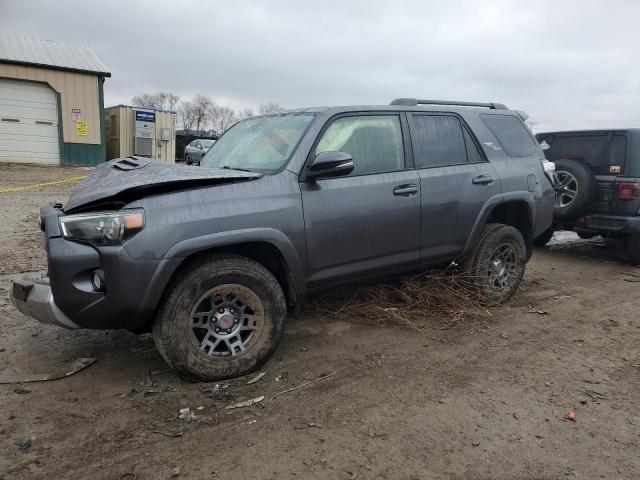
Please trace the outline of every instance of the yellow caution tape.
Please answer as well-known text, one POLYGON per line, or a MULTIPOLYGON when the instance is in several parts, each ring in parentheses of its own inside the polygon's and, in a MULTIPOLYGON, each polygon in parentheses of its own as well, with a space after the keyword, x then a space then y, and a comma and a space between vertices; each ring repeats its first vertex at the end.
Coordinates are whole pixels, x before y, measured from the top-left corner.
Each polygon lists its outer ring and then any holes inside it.
POLYGON ((55 181, 36 184, 29 185, 18 187, 4 189, 0 189, 0 193, 14 192, 33 189, 49 186, 67 183, 71 183, 78 182, 86 178, 86 176, 81 176, 79 177, 73 177, 55 181))

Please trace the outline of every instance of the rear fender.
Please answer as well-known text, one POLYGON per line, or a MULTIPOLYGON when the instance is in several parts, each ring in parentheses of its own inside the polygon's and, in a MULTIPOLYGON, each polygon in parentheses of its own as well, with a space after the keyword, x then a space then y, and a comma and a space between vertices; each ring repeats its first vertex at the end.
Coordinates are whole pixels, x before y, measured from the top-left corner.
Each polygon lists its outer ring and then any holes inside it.
POLYGON ((478 244, 484 227, 488 222, 492 214, 496 208, 507 203, 516 202, 521 202, 526 206, 527 214, 527 218, 525 222, 532 235, 524 235, 529 258, 532 252, 533 241, 534 221, 536 208, 535 203, 530 193, 524 192, 512 192, 497 194, 489 198, 482 208, 474 225, 472 232, 468 239, 463 252, 463 257, 466 257, 474 252, 478 244))

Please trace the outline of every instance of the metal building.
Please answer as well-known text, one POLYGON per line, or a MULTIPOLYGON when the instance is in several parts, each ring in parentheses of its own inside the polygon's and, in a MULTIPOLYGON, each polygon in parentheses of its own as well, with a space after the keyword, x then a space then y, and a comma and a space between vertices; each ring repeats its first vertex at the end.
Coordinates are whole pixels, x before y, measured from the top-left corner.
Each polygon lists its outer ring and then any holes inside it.
POLYGON ((168 110, 150 109, 135 106, 120 105, 106 108, 106 117, 107 160, 133 155, 142 156, 171 163, 175 163, 175 145, 176 137, 175 133, 176 113, 168 110))
POLYGON ((103 86, 105 78, 112 75, 87 45, 68 42, 42 39, 31 36, 0 34, 0 162, 16 162, 91 166, 105 161, 106 157, 103 86))

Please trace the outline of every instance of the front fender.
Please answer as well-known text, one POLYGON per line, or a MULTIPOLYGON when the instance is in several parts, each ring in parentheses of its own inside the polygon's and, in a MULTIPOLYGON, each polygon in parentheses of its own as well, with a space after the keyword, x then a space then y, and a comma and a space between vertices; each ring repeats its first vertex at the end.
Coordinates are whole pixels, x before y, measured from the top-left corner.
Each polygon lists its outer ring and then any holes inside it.
POLYGON ((215 248, 250 242, 264 242, 269 243, 276 247, 282 255, 290 272, 296 293, 302 294, 305 290, 304 271, 303 264, 295 247, 284 233, 276 229, 261 227, 228 231, 204 235, 184 240, 173 246, 165 255, 167 259, 188 257, 194 254, 215 248))

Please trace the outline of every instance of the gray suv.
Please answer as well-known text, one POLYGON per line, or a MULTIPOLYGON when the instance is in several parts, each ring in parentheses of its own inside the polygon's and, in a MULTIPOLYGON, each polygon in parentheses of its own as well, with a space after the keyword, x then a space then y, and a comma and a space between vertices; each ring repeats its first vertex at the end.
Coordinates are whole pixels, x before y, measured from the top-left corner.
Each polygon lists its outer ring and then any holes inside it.
POLYGON ((457 261, 472 277, 479 290, 492 300, 506 300, 517 290, 536 237, 551 227, 554 202, 550 164, 524 122, 525 114, 494 104, 418 100, 402 98, 386 106, 311 108, 247 119, 235 125, 214 144, 197 169, 135 157, 112 160, 94 169, 65 205, 45 205, 40 212, 48 256, 48 278, 17 280, 12 287, 12 303, 22 312, 39 320, 69 328, 128 329, 138 333, 152 331, 157 348, 167 363, 188 378, 219 379, 247 373, 259 367, 275 349, 282 335, 288 308, 298 304, 307 292, 328 286, 457 261))

